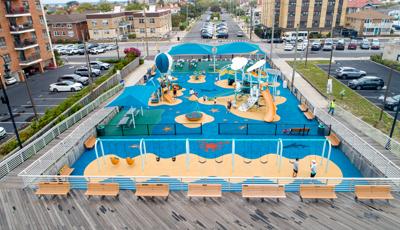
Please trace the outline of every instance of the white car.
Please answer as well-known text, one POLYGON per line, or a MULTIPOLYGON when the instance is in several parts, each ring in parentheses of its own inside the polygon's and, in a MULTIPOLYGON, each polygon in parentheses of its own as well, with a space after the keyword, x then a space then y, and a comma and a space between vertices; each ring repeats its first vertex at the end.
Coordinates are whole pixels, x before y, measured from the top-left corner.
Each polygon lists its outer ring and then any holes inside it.
POLYGON ((297 51, 303 51, 307 48, 307 44, 301 43, 297 45, 297 51))
POLYGON ((61 81, 63 82, 59 82, 51 84, 49 88, 49 91, 54 92, 73 92, 81 90, 83 87, 81 83, 78 83, 70 81, 61 81))
POLYGON ((6 135, 7 134, 5 129, 2 127, 0 127, 0 139, 4 138, 6 135))
POLYGON ((286 51, 291 51, 295 48, 294 47, 292 44, 288 43, 286 43, 284 49, 286 51))
POLYGON ((103 48, 96 47, 89 49, 89 53, 94 54, 104 53, 105 51, 105 49, 103 48))
POLYGON ((105 63, 100 61, 91 61, 90 64, 92 66, 98 67, 97 69, 103 70, 107 70, 109 69, 111 65, 109 63, 105 63))

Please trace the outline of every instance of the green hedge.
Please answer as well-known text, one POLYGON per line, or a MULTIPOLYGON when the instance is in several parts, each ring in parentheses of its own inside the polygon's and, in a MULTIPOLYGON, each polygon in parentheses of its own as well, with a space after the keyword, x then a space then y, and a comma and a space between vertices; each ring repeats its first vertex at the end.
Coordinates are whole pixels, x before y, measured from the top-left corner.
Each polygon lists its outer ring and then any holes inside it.
POLYGON ((384 59, 383 59, 381 55, 378 54, 370 56, 370 60, 374 61, 375 62, 379 63, 388 67, 393 68, 398 71, 400 71, 400 62, 384 59))
MULTIPOLYGON (((36 121, 34 121, 27 127, 19 131, 21 141, 24 142, 48 124, 59 116, 65 111, 70 108, 71 108, 70 115, 76 112, 82 108, 82 105, 75 105, 73 108, 70 107, 82 98, 90 93, 91 86, 88 86, 77 92, 71 95, 57 106, 50 109, 46 110, 45 114, 36 121)), ((118 70, 120 70, 136 58, 134 55, 127 55, 118 62, 108 71, 102 76, 96 79, 93 83, 93 87, 95 88, 104 82, 118 70)), ((5 143, 0 146, 0 156, 5 155, 13 150, 18 147, 18 142, 14 139, 5 143)), ((57 121, 58 123, 65 119, 65 116, 61 116, 57 121)))

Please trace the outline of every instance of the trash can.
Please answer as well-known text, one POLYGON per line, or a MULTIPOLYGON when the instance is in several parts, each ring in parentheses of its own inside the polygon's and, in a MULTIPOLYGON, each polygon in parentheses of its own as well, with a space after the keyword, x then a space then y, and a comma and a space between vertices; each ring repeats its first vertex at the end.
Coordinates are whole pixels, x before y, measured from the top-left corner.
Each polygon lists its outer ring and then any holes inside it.
POLYGON ((325 136, 325 127, 321 122, 318 126, 317 134, 320 136, 325 136))
POLYGON ((105 136, 105 126, 103 125, 98 125, 96 129, 97 133, 97 135, 98 137, 103 136, 105 136))

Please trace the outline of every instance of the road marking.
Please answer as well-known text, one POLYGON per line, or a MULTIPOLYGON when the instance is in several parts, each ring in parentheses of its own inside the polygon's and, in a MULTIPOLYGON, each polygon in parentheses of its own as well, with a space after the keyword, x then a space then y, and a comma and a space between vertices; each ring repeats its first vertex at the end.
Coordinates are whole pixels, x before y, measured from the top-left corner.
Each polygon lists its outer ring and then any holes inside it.
MULTIPOLYGON (((58 104, 54 105, 41 105, 35 104, 35 107, 53 107, 58 106, 58 104)), ((30 105, 20 105, 23 107, 30 107, 33 105, 28 104, 30 105)))
MULTIPOLYGON (((28 123, 29 124, 33 122, 23 122, 17 121, 14 123, 19 124, 27 124, 28 123)), ((10 122, 0 122, 0 124, 12 124, 11 120, 10 122)))
POLYGON ((34 100, 64 100, 68 98, 48 98, 40 97, 38 98, 34 98, 34 100))
MULTIPOLYGON (((12 114, 24 114, 31 115, 35 115, 35 113, 31 112, 19 112, 15 113, 12 114)), ((41 112, 36 113, 42 115, 45 113, 41 112)))

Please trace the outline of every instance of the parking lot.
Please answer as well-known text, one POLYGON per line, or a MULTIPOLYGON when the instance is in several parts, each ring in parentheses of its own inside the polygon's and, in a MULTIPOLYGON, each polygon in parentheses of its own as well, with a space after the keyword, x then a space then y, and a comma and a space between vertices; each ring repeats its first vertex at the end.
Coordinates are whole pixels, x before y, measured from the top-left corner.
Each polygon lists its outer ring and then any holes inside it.
MULTIPOLYGON (((67 64, 55 70, 48 70, 41 74, 37 74, 29 77, 27 80, 38 115, 42 116, 46 110, 50 109, 58 105, 70 95, 74 92, 49 92, 49 85, 58 81, 58 78, 66 74, 73 74, 75 69, 80 65, 75 65, 67 64)), ((29 97, 25 83, 19 82, 6 88, 18 130, 30 124, 35 115, 29 97)), ((14 134, 12 123, 6 106, 2 105, 0 108, 0 127, 4 127, 9 137, 14 134)), ((4 138, 0 142, 5 140, 8 138, 4 138)), ((106 71, 102 71, 103 74, 106 71)))
MULTIPOLYGON (((337 60, 335 64, 332 65, 331 70, 331 75, 335 77, 334 74, 335 70, 340 67, 353 67, 364 71, 370 76, 374 76, 381 77, 385 83, 385 87, 388 82, 389 77, 390 73, 390 69, 384 66, 368 60, 353 60, 349 61, 349 60, 344 61, 337 60)), ((378 98, 386 93, 384 88, 380 90, 356 90, 358 93, 379 107, 383 106, 382 102, 378 98)), ((392 80, 389 89, 388 93, 388 97, 393 96, 400 94, 400 73, 396 71, 393 71, 392 80)), ((323 69, 324 71, 328 72, 328 65, 320 65, 319 67, 323 69)), ((346 84, 350 81, 348 80, 337 79, 346 84)), ((386 110, 390 114, 393 116, 395 112, 386 110)))

